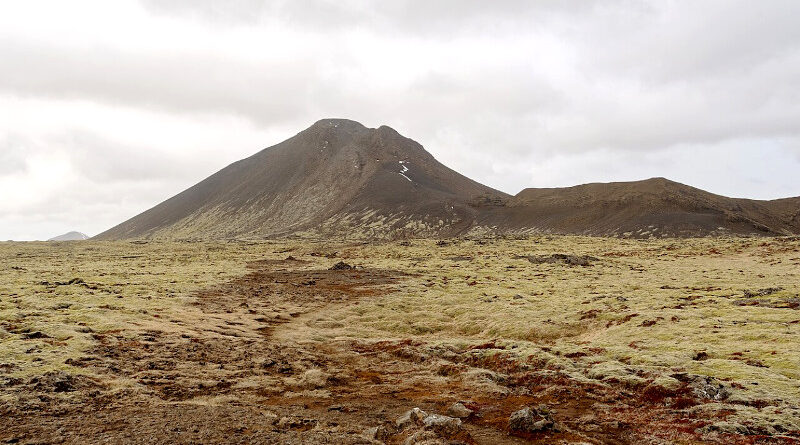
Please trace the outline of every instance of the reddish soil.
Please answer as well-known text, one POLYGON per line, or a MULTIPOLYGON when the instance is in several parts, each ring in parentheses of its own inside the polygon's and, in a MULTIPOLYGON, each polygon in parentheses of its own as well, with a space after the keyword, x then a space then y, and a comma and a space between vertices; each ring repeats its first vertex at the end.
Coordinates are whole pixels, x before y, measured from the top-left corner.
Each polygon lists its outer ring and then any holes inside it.
MULTIPOLYGON (((302 262, 252 262, 253 273, 198 294, 197 303, 205 317, 174 331, 110 332, 95 335, 97 346, 93 353, 71 363, 103 378, 73 377, 55 374, 26 382, 15 382, 6 389, 17 396, 18 402, 0 405, 0 439, 12 443, 373 443, 361 434, 368 428, 392 423, 413 406, 442 415, 453 402, 462 401, 476 413, 465 420, 464 429, 449 440, 468 444, 569 443, 621 444, 658 443, 798 443, 791 439, 726 435, 701 436, 697 429, 717 419, 694 418, 684 409, 700 402, 685 387, 673 392, 575 382, 557 370, 518 361, 491 342, 464 348, 435 346, 413 340, 314 342, 277 341, 274 330, 286 328, 298 315, 323 310, 326 306, 373 298, 387 291, 387 285, 404 279, 401 273, 370 269, 338 270, 294 270, 302 262), (547 404, 560 428, 535 434, 509 434, 508 417, 521 407, 547 404), (492 376, 492 385, 481 385, 464 378, 465 371, 478 369, 492 376), (324 371, 324 382, 303 382, 309 368, 324 371), (121 388, 121 380, 135 382, 121 388)), ((409 433, 392 431, 384 440, 388 443, 403 443, 409 433)))

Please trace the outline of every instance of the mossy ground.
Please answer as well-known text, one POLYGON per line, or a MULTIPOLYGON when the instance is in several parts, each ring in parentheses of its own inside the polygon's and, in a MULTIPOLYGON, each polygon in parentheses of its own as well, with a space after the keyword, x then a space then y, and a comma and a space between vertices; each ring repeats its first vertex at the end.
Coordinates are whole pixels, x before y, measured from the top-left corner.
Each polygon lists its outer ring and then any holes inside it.
MULTIPOLYGON (((92 375, 92 369, 70 365, 98 347, 96 335, 110 333, 133 338, 149 330, 202 334, 202 308, 196 305, 197 292, 246 274, 248 261, 293 257, 307 261, 298 268, 326 269, 339 260, 367 268, 399 271, 409 275, 398 284, 386 285, 388 293, 349 302, 332 303, 321 310, 305 313, 276 335, 299 341, 324 343, 348 340, 370 341, 410 339, 432 345, 461 347, 493 341, 486 354, 502 351, 522 361, 562 372, 579 381, 609 382, 637 387, 655 383, 666 388, 677 381, 670 375, 685 373, 715 377, 733 389, 727 402, 699 405, 694 410, 732 410, 726 421, 777 433, 800 429, 800 240, 784 238, 676 239, 633 240, 566 236, 534 236, 521 239, 494 239, 361 243, 305 240, 206 242, 144 242, 0 243, 0 380, 27 379, 53 371, 88 375, 101 380, 109 376, 92 375), (526 256, 558 253, 593 257, 588 266, 529 262, 526 256)), ((119 379, 107 384, 122 386, 137 384, 119 379)), ((292 313, 291 302, 275 311, 292 313)), ((0 394, 9 403, 14 396, 8 391, 0 394)))

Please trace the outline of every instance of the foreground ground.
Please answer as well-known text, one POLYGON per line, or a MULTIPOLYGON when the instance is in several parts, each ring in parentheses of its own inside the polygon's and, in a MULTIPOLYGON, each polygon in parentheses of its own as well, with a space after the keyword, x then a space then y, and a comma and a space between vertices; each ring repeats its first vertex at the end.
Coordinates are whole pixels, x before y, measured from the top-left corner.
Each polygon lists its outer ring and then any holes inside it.
POLYGON ((0 440, 15 443, 215 443, 402 443, 414 434, 419 443, 799 443, 800 433, 800 239, 629 240, 570 237, 533 237, 525 239, 431 241, 425 240, 377 244, 294 241, 206 243, 130 242, 0 243, 0 440), (396 427, 396 420, 412 407, 443 415, 457 401, 470 410, 460 430, 444 433, 396 427), (529 432, 509 430, 509 415, 523 407, 548 407, 553 425, 529 432))

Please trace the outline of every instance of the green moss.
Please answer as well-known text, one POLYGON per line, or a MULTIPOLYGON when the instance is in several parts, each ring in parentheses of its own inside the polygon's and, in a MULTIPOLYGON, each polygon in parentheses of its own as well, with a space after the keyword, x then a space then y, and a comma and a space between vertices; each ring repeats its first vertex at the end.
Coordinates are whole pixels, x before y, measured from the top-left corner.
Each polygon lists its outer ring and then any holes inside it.
POLYGON ((351 263, 409 273, 385 295, 363 300, 357 305, 336 305, 319 314, 292 338, 324 342, 339 338, 378 339, 414 338, 427 343, 466 347, 495 340, 525 358, 530 357, 582 380, 605 381, 612 379, 632 386, 649 383, 672 387, 676 384, 669 374, 684 372, 713 376, 745 388, 735 390, 731 401, 773 400, 778 408, 753 411, 742 404, 724 404, 742 415, 741 420, 764 419, 761 427, 783 428, 796 412, 788 407, 800 405, 800 315, 793 309, 739 305, 744 289, 784 288, 761 299, 768 303, 800 296, 800 241, 777 239, 762 241, 736 239, 638 240, 533 235, 522 239, 454 240, 444 247, 431 240, 415 240, 409 245, 391 242, 366 245, 335 241, 293 240, 246 243, 231 242, 205 243, 150 242, 146 244, 99 242, 53 244, 43 243, 0 243, 0 361, 9 365, 2 376, 25 377, 56 369, 72 372, 88 372, 63 363, 86 355, 98 344, 93 335, 113 331, 132 337, 146 329, 191 329, 191 317, 200 317, 192 293, 247 273, 247 261, 291 255, 311 261, 305 268, 328 268, 331 259, 308 255, 313 252, 334 252, 351 263), (599 258, 591 267, 572 267, 561 264, 533 264, 516 256, 554 254, 590 255, 599 258), (24 332, 45 333, 49 338, 24 339, 24 332), (698 351, 706 352, 707 360, 694 360, 698 351), (468 255, 473 259, 454 262, 453 257, 468 255), (83 281, 61 286, 76 277, 83 281))

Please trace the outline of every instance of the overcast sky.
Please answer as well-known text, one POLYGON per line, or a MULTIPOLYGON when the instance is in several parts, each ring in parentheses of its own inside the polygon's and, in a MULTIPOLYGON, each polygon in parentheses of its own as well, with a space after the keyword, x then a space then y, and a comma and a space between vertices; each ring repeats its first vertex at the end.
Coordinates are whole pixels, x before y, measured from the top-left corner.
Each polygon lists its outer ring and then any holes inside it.
POLYGON ((526 187, 549 187, 662 176, 724 195, 762 199, 800 195, 800 1, 574 1, 396 0, 266 1, 252 0, 42 1, 29 0, 0 2, 0 239, 45 239, 73 229, 94 235, 166 199, 234 161, 286 139, 323 117, 345 117, 375 128, 384 124, 421 143, 444 164, 478 181, 512 194, 526 187))

